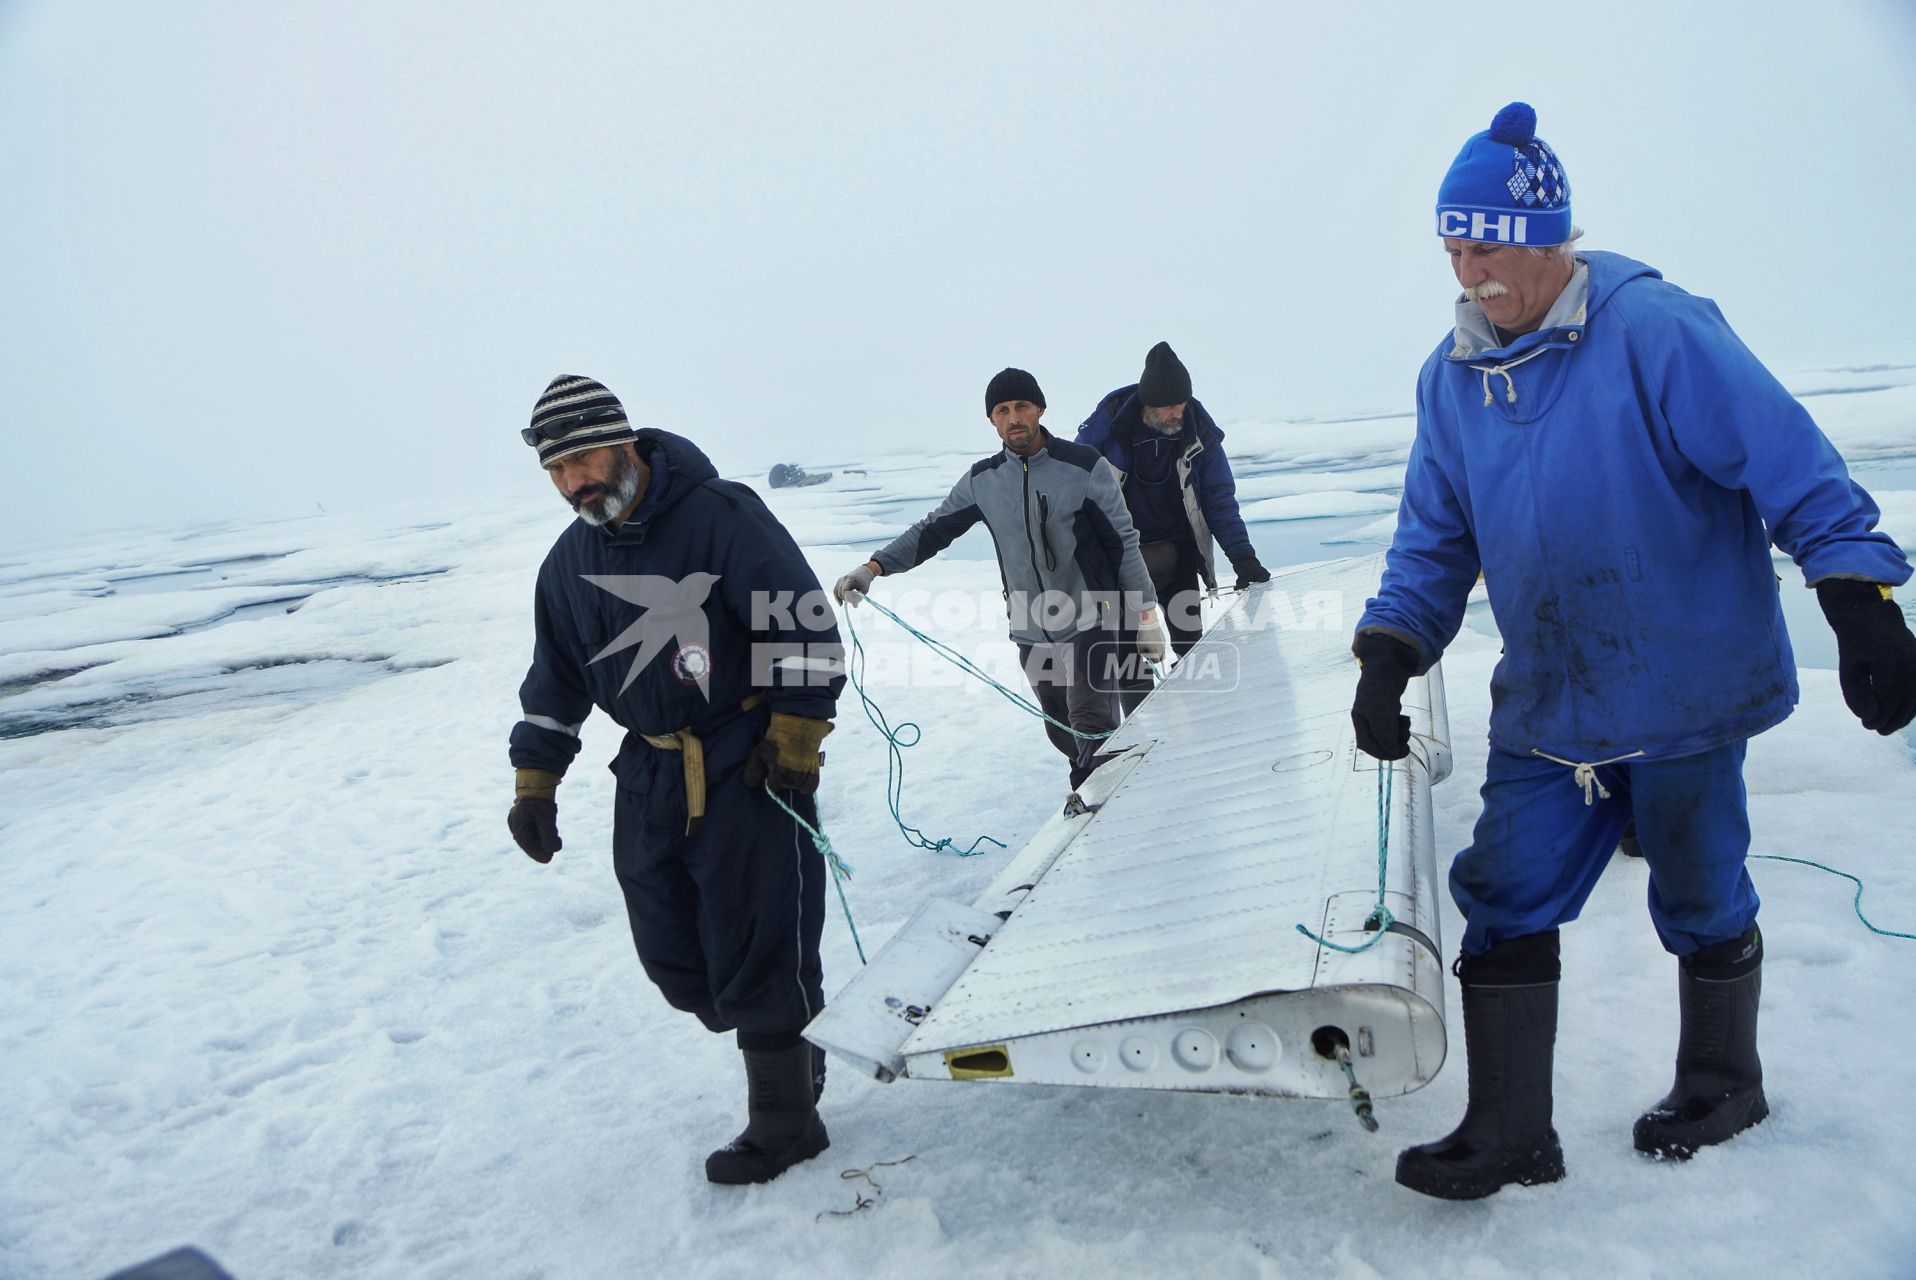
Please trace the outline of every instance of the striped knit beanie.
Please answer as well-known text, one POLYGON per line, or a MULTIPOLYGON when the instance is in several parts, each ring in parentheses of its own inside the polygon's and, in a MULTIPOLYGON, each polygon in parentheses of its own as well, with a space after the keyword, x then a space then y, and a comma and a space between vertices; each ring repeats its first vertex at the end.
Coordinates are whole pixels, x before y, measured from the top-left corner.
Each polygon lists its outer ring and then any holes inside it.
POLYGON ((577 375, 563 375, 553 378, 535 404, 530 426, 521 435, 537 448, 541 465, 573 453, 635 439, 638 433, 629 423, 619 399, 597 380, 577 375))

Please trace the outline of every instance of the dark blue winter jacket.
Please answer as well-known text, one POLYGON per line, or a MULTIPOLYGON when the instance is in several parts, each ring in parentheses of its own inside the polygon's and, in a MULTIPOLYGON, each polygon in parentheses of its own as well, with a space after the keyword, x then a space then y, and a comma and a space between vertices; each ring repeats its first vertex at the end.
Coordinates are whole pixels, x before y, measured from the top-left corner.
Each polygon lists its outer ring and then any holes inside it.
POLYGON ((1796 673, 1769 551, 1772 542, 1793 557, 1810 582, 1835 574, 1900 585, 1912 572, 1898 545, 1874 529, 1880 513, 1808 414, 1738 339, 1713 302, 1674 287, 1641 262, 1591 251, 1541 328, 1504 345, 1473 304, 1459 304, 1458 325, 1425 362, 1417 386, 1417 423, 1394 540, 1381 586, 1357 628, 1392 633, 1414 645, 1426 669, 1455 637, 1480 568, 1505 648, 1492 680, 1491 742, 1502 750, 1594 762, 1639 751, 1649 759, 1687 755, 1754 734, 1785 719, 1798 698, 1796 673))
POLYGON ((665 735, 687 727, 704 741, 706 769, 713 774, 746 756, 772 711, 830 720, 844 680, 836 613, 792 537, 750 488, 718 477, 709 459, 690 441, 664 431, 641 430, 635 445, 651 466, 651 484, 640 505, 616 532, 576 519, 555 542, 538 573, 534 604, 535 650, 520 696, 524 716, 511 733, 512 766, 563 773, 579 749, 579 728, 594 705, 629 731, 614 767, 623 785, 644 790, 650 777, 678 777, 677 761, 661 771, 647 757, 657 753, 636 734, 665 735), (764 705, 741 713, 741 703, 762 690, 764 705))
POLYGON ((1207 586, 1214 587, 1217 581, 1209 543, 1213 536, 1233 560, 1253 550, 1237 504, 1234 478, 1223 447, 1224 434, 1198 400, 1188 400, 1182 431, 1175 437, 1164 437, 1144 426, 1136 383, 1111 391, 1077 429, 1077 441, 1098 450, 1116 468, 1128 507, 1145 540, 1157 540, 1165 529, 1179 530, 1200 549, 1200 570, 1207 586), (1148 451, 1153 452, 1168 442, 1176 452, 1169 484, 1154 484, 1148 451))

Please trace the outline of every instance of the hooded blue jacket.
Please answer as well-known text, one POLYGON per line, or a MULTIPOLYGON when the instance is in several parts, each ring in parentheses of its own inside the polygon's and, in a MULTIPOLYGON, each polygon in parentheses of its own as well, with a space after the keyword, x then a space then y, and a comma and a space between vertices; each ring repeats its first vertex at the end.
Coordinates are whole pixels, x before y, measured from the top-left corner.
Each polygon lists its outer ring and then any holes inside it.
POLYGON ((1640 751, 1650 759, 1687 755, 1760 732, 1787 717, 1799 694, 1769 549, 1772 542, 1795 559, 1809 582, 1842 575, 1901 585, 1912 572, 1897 544, 1874 529, 1880 513, 1808 414, 1738 339, 1713 302, 1670 285, 1644 263, 1592 251, 1542 328, 1502 347, 1472 341, 1472 306, 1459 308, 1460 326, 1424 363, 1417 387, 1417 424, 1397 527, 1381 586, 1358 624, 1413 643, 1426 670, 1458 632, 1468 594, 1482 571, 1505 648, 1492 680, 1491 742, 1502 750, 1593 762, 1640 751))
POLYGON ((560 535, 539 570, 534 602, 535 646, 532 664, 519 691, 524 715, 510 734, 511 764, 563 774, 579 749, 579 727, 595 704, 629 732, 613 767, 624 786, 647 791, 654 776, 678 778, 678 760, 659 770, 640 734, 664 735, 688 727, 704 741, 706 768, 712 774, 743 758, 763 732, 770 711, 830 720, 845 677, 836 614, 794 540, 750 488, 718 477, 710 461, 691 441, 663 431, 643 428, 634 444, 651 468, 650 486, 640 504, 616 531, 577 519, 560 535), (755 692, 765 693, 765 704, 746 714, 740 704, 755 692))
POLYGON ((1190 399, 1181 433, 1174 437, 1163 437, 1145 427, 1136 383, 1109 392, 1077 430, 1077 441, 1098 450, 1117 470, 1127 503, 1140 529, 1186 524, 1199 548, 1202 574, 1208 586, 1217 584, 1208 543, 1213 536, 1233 560, 1253 550, 1237 504, 1234 477, 1223 447, 1224 434, 1198 400, 1190 399), (1140 448, 1168 446, 1176 451, 1173 480, 1177 510, 1158 510, 1163 494, 1140 488, 1137 453, 1140 448))

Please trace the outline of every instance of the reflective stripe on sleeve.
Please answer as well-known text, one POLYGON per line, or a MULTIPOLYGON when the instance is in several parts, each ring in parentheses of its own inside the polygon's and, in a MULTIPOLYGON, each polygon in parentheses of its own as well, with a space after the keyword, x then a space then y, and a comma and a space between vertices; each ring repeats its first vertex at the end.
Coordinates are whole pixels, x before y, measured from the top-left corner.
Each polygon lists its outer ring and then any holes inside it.
POLYGON ((528 714, 523 717, 523 722, 540 728, 556 731, 575 738, 579 738, 583 724, 568 725, 550 717, 534 714, 528 714))
POLYGON ((776 668, 791 671, 812 671, 834 673, 844 672, 846 668, 845 659, 841 656, 787 656, 775 660, 772 665, 776 668))

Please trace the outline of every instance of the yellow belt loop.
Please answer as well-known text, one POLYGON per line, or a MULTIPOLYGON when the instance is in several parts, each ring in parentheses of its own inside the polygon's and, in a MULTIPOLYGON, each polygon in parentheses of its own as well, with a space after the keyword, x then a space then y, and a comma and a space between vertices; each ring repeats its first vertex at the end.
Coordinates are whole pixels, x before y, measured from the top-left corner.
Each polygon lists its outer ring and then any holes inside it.
MULTIPOLYGON (((706 808, 707 788, 702 740, 687 727, 664 735, 639 734, 642 739, 656 748, 681 751, 684 759, 684 782, 688 813, 685 835, 696 835, 701 827, 706 808)), ((756 692, 743 700, 739 707, 742 713, 765 702, 764 692, 756 692)))

